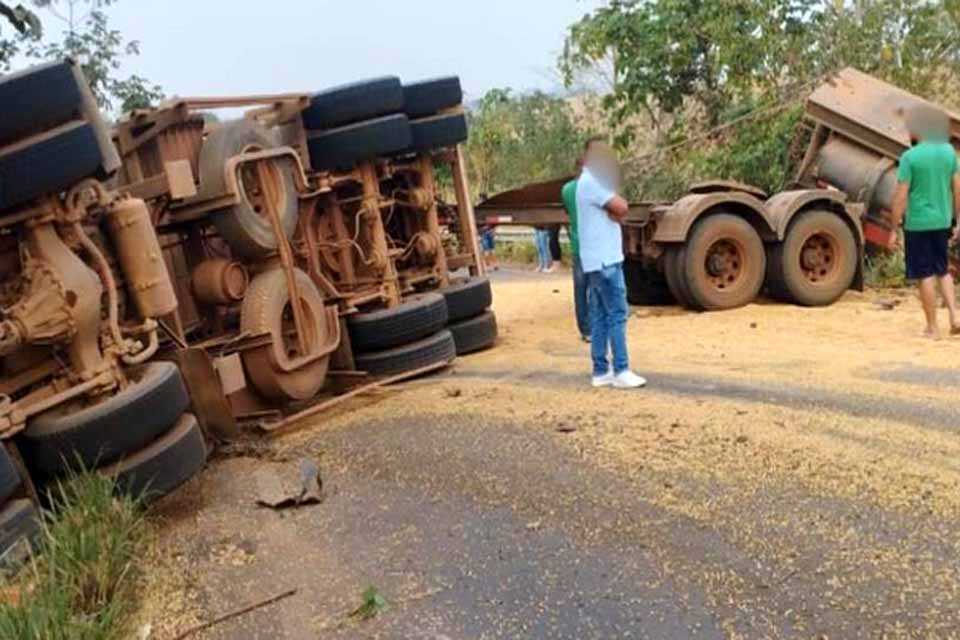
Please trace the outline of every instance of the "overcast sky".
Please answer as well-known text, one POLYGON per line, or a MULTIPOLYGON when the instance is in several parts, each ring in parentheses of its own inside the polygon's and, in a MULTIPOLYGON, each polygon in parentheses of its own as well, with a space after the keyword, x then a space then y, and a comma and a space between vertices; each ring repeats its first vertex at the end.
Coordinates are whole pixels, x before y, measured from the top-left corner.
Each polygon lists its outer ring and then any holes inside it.
POLYGON ((492 87, 555 89, 559 84, 555 70, 567 27, 593 9, 606 3, 600 0, 121 0, 111 10, 112 23, 128 37, 141 41, 142 55, 129 63, 128 68, 162 85, 166 93, 184 96, 313 90, 349 81, 386 74, 398 75, 407 81, 447 74, 460 74, 469 99, 475 99, 492 87))

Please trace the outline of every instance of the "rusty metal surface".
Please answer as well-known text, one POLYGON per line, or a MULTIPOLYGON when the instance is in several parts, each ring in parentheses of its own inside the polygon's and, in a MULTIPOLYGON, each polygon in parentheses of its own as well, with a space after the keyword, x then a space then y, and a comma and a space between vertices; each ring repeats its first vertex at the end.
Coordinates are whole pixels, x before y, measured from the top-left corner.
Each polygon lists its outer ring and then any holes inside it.
POLYGON ((769 214, 774 222, 777 235, 780 240, 784 239, 791 220, 801 211, 811 208, 818 208, 833 211, 848 221, 851 227, 855 229, 858 243, 861 247, 863 243, 863 234, 858 214, 860 210, 856 207, 848 207, 846 195, 841 192, 826 189, 810 190, 803 189, 778 193, 766 202, 769 214))
POLYGON ((738 191, 747 193, 759 199, 763 200, 767 199, 768 194, 760 188, 733 180, 721 180, 717 179, 696 183, 690 186, 688 190, 690 193, 699 194, 719 192, 738 191))
POLYGON ((659 218, 657 228, 651 240, 663 243, 680 243, 685 241, 692 227, 701 216, 713 210, 722 209, 727 212, 744 215, 759 223, 758 231, 765 240, 776 240, 775 225, 763 201, 745 192, 739 191, 722 192, 687 195, 668 207, 659 218))

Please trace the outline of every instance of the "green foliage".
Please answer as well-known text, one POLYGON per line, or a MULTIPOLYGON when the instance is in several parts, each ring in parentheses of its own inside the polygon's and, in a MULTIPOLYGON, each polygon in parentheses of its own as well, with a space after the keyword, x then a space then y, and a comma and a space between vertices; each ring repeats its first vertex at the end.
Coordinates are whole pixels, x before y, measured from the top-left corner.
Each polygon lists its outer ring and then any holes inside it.
POLYGON ((49 17, 64 24, 62 39, 34 41, 29 48, 29 54, 38 58, 53 60, 69 57, 79 61, 100 106, 106 109, 117 107, 122 111, 148 106, 163 98, 162 89, 136 74, 125 77, 119 76, 124 57, 140 55, 139 44, 136 40, 128 40, 117 30, 110 27, 107 10, 118 0, 35 0, 35 4, 49 17))
POLYGON ((17 582, 23 594, 18 604, 0 603, 0 637, 12 640, 117 640, 130 637, 129 622, 136 600, 136 561, 142 555, 146 541, 146 527, 139 505, 129 498, 116 497, 113 480, 90 472, 75 476, 58 484, 51 497, 54 510, 44 514, 43 531, 37 555, 17 582))
POLYGON ((39 37, 41 33, 41 24, 35 13, 22 4, 12 5, 7 2, 0 2, 0 71, 8 70, 10 61, 20 50, 22 42, 26 39, 39 37), (5 29, 3 25, 8 25, 13 29, 5 29))
POLYGON ((867 256, 864 275, 866 286, 873 288, 900 288, 907 285, 905 273, 905 260, 903 251, 886 252, 867 256))
POLYGON ((467 148, 470 161, 472 187, 476 193, 493 193, 531 182, 553 179, 574 173, 574 164, 589 133, 577 126, 572 107, 567 100, 538 92, 527 95, 513 96, 509 90, 492 90, 485 95, 477 107, 469 111, 470 136, 467 148))
POLYGON ((366 621, 372 619, 386 610, 389 605, 387 601, 375 586, 369 586, 362 595, 362 603, 355 610, 351 612, 350 617, 360 621, 366 621))

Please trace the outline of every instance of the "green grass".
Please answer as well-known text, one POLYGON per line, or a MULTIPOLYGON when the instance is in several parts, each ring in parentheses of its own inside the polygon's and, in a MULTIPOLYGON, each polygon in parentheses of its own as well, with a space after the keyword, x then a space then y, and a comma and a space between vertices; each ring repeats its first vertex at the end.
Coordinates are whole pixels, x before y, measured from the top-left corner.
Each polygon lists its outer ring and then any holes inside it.
MULTIPOLYGON (((536 264, 538 259, 536 246, 534 242, 519 240, 521 241, 501 241, 497 243, 495 250, 495 254, 498 260, 502 262, 517 264, 536 264)), ((561 241, 562 254, 563 256, 562 263, 567 266, 570 266, 570 248, 567 242, 561 241)))
POLYGON ((140 505, 130 498, 118 497, 112 480, 93 473, 74 475, 51 491, 52 508, 43 515, 43 530, 36 554, 11 584, 20 591, 19 603, 0 603, 0 638, 7 640, 117 640, 130 637, 130 620, 136 606, 137 561, 144 553, 147 540, 147 529, 140 505))
POLYGON ((389 603, 376 587, 370 585, 361 596, 362 600, 361 605, 356 609, 350 613, 350 617, 359 621, 366 621, 371 619, 383 612, 389 607, 389 603))
POLYGON ((888 253, 881 253, 867 257, 865 268, 865 284, 872 288, 900 288, 907 285, 904 257, 902 250, 888 253))

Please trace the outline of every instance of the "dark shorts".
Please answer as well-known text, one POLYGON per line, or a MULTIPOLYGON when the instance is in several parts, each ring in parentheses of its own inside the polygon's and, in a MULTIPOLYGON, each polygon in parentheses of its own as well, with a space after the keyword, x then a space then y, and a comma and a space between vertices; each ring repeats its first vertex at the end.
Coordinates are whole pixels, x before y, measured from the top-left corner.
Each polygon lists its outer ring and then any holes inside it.
POLYGON ((948 274, 948 249, 951 233, 950 229, 930 231, 904 231, 906 268, 907 278, 911 280, 920 280, 936 276, 942 276, 948 274))

